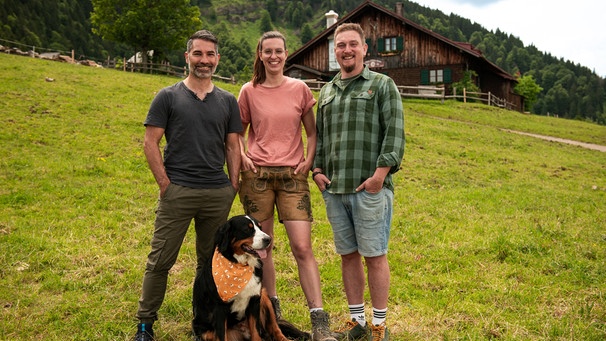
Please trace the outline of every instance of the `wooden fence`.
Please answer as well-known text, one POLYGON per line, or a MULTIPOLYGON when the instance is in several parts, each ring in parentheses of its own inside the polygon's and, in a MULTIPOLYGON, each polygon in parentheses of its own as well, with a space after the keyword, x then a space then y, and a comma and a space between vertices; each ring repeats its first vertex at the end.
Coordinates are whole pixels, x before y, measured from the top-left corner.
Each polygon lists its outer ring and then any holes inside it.
POLYGON ((327 83, 328 82, 312 79, 303 79, 303 80, 312 91, 319 91, 322 87, 323 85, 327 83))
POLYGON ((463 88, 462 94, 458 96, 457 88, 453 88, 453 95, 446 97, 451 98, 462 99, 463 102, 472 101, 478 101, 486 104, 490 106, 494 106, 511 110, 517 110, 516 106, 513 102, 508 102, 506 99, 500 98, 496 96, 490 92, 486 93, 476 92, 470 92, 463 88))
POLYGON ((397 86, 401 96, 404 97, 425 98, 428 99, 439 99, 443 102, 446 97, 445 94, 445 88, 436 86, 397 86))
MULTIPOLYGON (((145 64, 141 63, 136 63, 128 62, 124 59, 121 69, 124 71, 136 72, 154 74, 162 74, 174 76, 179 77, 187 77, 187 68, 185 67, 176 66, 164 63, 159 64, 157 63, 149 63, 145 64)), ((234 77, 224 77, 213 74, 213 78, 214 78, 233 84, 237 83, 234 77)), ((106 67, 116 67, 114 62, 113 64, 108 60, 106 67)))
MULTIPOLYGON (((397 86, 400 93, 401 97, 412 98, 434 99, 439 100, 443 103, 445 99, 454 99, 461 100, 464 102, 481 102, 491 106, 495 106, 512 110, 516 110, 516 105, 504 99, 498 97, 491 93, 471 92, 465 90, 465 87, 460 95, 454 87, 452 95, 447 95, 444 86, 421 86, 397 86)), ((308 80, 303 80, 311 90, 319 91, 326 82, 312 79, 306 79, 308 80)))

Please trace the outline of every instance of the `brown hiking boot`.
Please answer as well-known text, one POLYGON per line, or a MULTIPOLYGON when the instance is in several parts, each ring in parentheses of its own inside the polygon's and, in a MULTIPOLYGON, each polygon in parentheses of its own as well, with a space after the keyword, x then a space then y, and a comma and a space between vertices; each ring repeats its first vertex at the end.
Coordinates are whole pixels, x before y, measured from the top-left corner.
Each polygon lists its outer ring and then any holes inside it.
POLYGON ((329 317, 328 313, 322 310, 318 310, 310 313, 312 328, 312 341, 337 341, 333 334, 330 330, 329 325, 329 317))
POLYGON ((338 330, 339 335, 339 341, 348 341, 361 340, 367 336, 368 332, 367 327, 363 327, 354 319, 347 322, 345 326, 342 329, 338 330))
POLYGON ((368 341, 389 341, 389 332, 384 322, 380 325, 370 325, 370 329, 371 335, 370 333, 368 341))

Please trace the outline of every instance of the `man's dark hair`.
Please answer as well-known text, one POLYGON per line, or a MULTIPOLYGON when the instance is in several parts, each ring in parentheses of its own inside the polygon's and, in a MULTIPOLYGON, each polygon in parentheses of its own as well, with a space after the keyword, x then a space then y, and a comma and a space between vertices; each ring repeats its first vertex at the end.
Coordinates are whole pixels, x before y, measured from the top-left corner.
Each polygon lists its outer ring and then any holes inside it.
POLYGON ((187 51, 188 53, 191 49, 193 45, 193 40, 199 39, 207 41, 214 43, 215 47, 215 51, 218 52, 218 40, 216 36, 214 34, 207 30, 199 30, 190 36, 187 43, 187 51))

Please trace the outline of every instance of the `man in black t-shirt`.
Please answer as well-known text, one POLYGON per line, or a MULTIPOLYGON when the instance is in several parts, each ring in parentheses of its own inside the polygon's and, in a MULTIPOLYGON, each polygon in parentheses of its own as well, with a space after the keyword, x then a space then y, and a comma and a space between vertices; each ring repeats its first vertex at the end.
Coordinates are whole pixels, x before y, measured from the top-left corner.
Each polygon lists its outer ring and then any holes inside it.
POLYGON ((197 271, 201 270, 202 266, 212 251, 213 237, 218 227, 226 222, 239 185, 240 156, 239 135, 242 129, 237 101, 234 95, 213 85, 211 78, 219 61, 216 37, 205 29, 193 34, 188 41, 185 56, 190 72, 186 79, 161 90, 152 101, 145 123, 144 151, 151 171, 159 187, 160 192, 154 231, 145 271, 137 316, 139 323, 135 337, 137 341, 153 340, 154 334, 152 326, 157 317, 157 313, 164 299, 169 271, 176 261, 182 243, 192 219, 195 223, 197 263, 197 271), (160 143, 164 136, 166 141, 163 155, 160 149, 160 143), (228 174, 223 170, 226 162, 228 174))

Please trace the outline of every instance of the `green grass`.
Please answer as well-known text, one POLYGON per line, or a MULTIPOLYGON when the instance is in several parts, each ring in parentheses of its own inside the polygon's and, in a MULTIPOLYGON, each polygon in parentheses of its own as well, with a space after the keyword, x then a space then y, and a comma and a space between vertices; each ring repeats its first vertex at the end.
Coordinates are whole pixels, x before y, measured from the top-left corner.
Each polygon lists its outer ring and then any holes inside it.
MULTIPOLYGON (((606 153, 505 132, 504 128, 606 145, 606 127, 583 122, 521 114, 476 104, 405 100, 407 147, 402 169, 396 176, 396 202, 389 257, 392 273, 388 321, 393 340, 605 340, 606 329, 606 153)), ((0 60, 1 151, 0 172, 0 340, 127 340, 133 335, 138 297, 153 225, 157 188, 142 153, 143 121, 154 93, 178 79, 70 65, 2 54, 0 60)), ((192 230, 169 277, 169 289, 155 329, 161 340, 189 340, 190 304, 195 261, 192 230)), ((348 316, 341 280, 339 257, 334 253, 330 230, 319 191, 312 185, 314 221, 313 241, 321 272, 325 305, 336 329, 348 316)), ((302 328, 309 329, 309 319, 284 231, 278 227, 276 258, 279 274, 278 284, 284 315, 302 328)), ((237 95, 240 88, 226 84, 218 84, 237 95)), ((242 213, 239 201, 234 202, 232 214, 242 213)))

